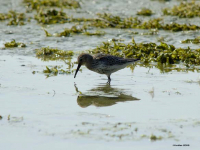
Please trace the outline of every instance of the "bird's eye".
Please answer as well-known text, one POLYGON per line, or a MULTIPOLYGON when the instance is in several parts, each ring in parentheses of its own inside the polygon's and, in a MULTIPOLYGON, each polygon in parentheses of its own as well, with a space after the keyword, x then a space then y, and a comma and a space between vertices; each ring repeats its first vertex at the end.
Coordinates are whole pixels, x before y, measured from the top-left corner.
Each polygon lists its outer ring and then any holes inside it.
POLYGON ((80 62, 81 61, 84 59, 80 58, 80 62))

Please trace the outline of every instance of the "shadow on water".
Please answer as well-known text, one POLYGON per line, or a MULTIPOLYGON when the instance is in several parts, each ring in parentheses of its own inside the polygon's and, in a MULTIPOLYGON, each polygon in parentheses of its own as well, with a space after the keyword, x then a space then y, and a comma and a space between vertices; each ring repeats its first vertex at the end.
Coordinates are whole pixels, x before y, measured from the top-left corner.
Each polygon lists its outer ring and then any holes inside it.
POLYGON ((122 89, 110 87, 112 86, 108 84, 102 85, 97 85, 99 86, 90 90, 84 94, 79 91, 76 85, 77 84, 74 84, 76 92, 80 94, 78 95, 77 99, 77 102, 79 106, 84 108, 89 106, 92 105, 96 106, 97 107, 102 107, 111 106, 120 102, 132 101, 141 100, 137 98, 132 96, 130 93, 130 95, 125 93, 126 92, 122 89))

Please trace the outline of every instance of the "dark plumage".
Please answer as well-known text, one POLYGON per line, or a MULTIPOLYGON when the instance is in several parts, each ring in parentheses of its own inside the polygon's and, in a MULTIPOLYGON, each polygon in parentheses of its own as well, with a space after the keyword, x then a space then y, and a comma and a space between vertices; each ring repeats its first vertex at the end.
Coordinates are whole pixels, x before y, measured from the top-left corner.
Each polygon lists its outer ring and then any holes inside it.
POLYGON ((109 84, 111 80, 110 75, 115 72, 126 67, 127 65, 132 64, 140 59, 125 59, 120 57, 112 56, 113 55, 98 54, 94 56, 92 56, 89 54, 82 54, 78 56, 78 66, 75 74, 74 77, 75 78, 77 74, 79 69, 80 69, 81 65, 85 65, 89 70, 102 74, 106 74, 108 78, 108 82, 109 84))

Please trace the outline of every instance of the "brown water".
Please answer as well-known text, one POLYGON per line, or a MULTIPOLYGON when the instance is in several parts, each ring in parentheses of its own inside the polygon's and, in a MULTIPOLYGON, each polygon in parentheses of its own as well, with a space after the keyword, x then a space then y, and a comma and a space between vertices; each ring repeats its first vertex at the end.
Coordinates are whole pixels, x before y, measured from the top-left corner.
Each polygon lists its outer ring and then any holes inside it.
MULTIPOLYGON (((65 38, 51 37, 45 37, 42 27, 33 20, 25 26, 7 26, 5 22, 0 22, 0 104, 0 114, 3 118, 0 121, 0 145, 4 150, 17 149, 25 150, 28 149, 74 149, 134 149, 179 149, 184 147, 176 147, 172 144, 190 144, 187 148, 195 150, 199 148, 200 137, 199 133, 200 129, 200 104, 199 100, 200 94, 200 75, 196 72, 181 72, 173 71, 168 73, 164 73, 155 68, 147 68, 136 66, 133 73, 128 67, 111 75, 112 81, 110 86, 106 84, 107 77, 90 71, 83 67, 74 80, 73 74, 67 75, 61 74, 47 78, 42 72, 46 66, 67 66, 61 61, 53 61, 45 62, 40 60, 35 57, 34 49, 48 46, 66 50, 72 50, 79 52, 93 48, 97 46, 103 41, 113 38, 119 38, 123 39, 127 42, 131 41, 132 35, 127 30, 113 29, 104 29, 108 33, 102 37, 79 35, 65 38), (18 42, 23 42, 27 44, 27 48, 21 48, 5 49, 3 44, 14 39, 18 42), (157 137, 162 136, 160 140, 151 141, 152 134, 157 137), (35 74, 31 73, 36 70, 35 74)), ((100 12, 108 12, 123 16, 135 15, 137 10, 144 6, 149 7, 156 12, 156 16, 159 16, 160 8, 171 6, 179 2, 175 1, 168 3, 160 3, 156 1, 123 1, 112 0, 108 1, 82 1, 82 9, 66 11, 76 16, 86 16, 100 12), (88 14, 88 10, 93 13, 88 14)), ((169 40, 166 43, 173 44, 177 47, 188 47, 196 48, 200 45, 184 44, 179 43, 181 40, 193 37, 200 32, 180 32, 176 33, 163 31, 159 31, 158 35, 150 36, 134 35, 136 42, 157 42, 157 38, 162 36, 169 40)), ((0 1, 1 12, 6 12, 11 9, 21 10, 25 10, 20 0, 16 1, 0 1)), ((66 27, 70 27, 73 24, 64 24, 60 25, 50 25, 45 27, 52 33, 60 31, 66 27)), ((189 20, 194 24, 198 24, 199 18, 189 20)), ((149 32, 146 30, 134 30, 132 31, 149 32)), ((188 19, 181 19, 180 22, 188 21, 188 19)), ((165 17, 170 21, 174 17, 165 17)), ((76 54, 72 60, 76 62, 76 54)))

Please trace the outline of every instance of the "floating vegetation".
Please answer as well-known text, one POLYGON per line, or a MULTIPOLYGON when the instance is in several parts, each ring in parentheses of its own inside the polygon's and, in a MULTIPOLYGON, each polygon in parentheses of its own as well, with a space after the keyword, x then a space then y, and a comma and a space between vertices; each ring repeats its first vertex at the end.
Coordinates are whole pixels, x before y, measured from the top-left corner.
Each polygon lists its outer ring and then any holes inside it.
POLYGON ((9 15, 4 13, 0 13, 0 21, 3 21, 9 19, 11 17, 9 15))
POLYGON ((158 29, 151 29, 147 32, 143 32, 141 33, 133 31, 129 31, 129 33, 133 34, 146 35, 158 35, 158 29))
POLYGON ((87 28, 84 26, 80 28, 76 26, 72 26, 71 29, 65 28, 64 31, 60 32, 62 33, 57 33, 53 35, 47 31, 45 30, 44 30, 47 37, 52 36, 63 37, 63 36, 67 37, 71 35, 72 34, 77 34, 84 33, 85 32, 87 28))
POLYGON ((68 17, 67 14, 62 11, 58 11, 54 9, 52 10, 47 10, 47 12, 39 11, 35 17, 35 18, 39 23, 46 24, 64 23, 69 22, 82 22, 87 23, 88 26, 91 26, 101 28, 118 28, 125 29, 129 28, 146 29, 157 29, 162 30, 179 31, 198 30, 200 27, 196 25, 179 24, 174 22, 169 24, 164 24, 164 22, 162 18, 157 18, 151 19, 147 21, 143 21, 140 19, 136 17, 121 18, 120 16, 116 16, 109 14, 105 13, 103 14, 97 13, 98 18, 92 19, 78 18, 68 17))
POLYGON ((98 35, 96 36, 101 36, 105 35, 105 32, 103 31, 96 31, 92 33, 93 32, 87 32, 87 31, 82 34, 90 36, 98 35))
POLYGON ((70 9, 73 8, 80 8, 80 5, 78 1, 74 0, 23 0, 23 2, 27 4, 28 9, 35 9, 37 10, 41 8, 42 7, 57 7, 64 8, 62 7, 70 9))
POLYGON ((60 37, 67 37, 74 34, 81 34, 91 36, 95 35, 100 36, 105 35, 105 32, 101 31, 97 31, 92 33, 87 31, 87 27, 85 26, 82 27, 72 26, 71 29, 67 28, 63 29, 65 30, 59 33, 52 34, 48 32, 48 31, 44 29, 46 36, 49 37, 53 36, 60 37))
POLYGON ((187 39, 180 42, 182 43, 186 43, 199 44, 200 42, 200 37, 197 37, 193 39, 187 39))
POLYGON ((54 9, 52 10, 48 10, 45 12, 42 10, 41 10, 36 14, 34 18, 38 21, 38 23, 46 24, 50 24, 63 23, 69 22, 69 18, 70 19, 67 15, 66 13, 61 10, 62 11, 58 11, 54 9))
POLYGON ((6 48, 20 47, 25 47, 27 46, 23 43, 17 42, 13 39, 11 42, 7 42, 4 44, 6 48))
POLYGON ((167 8, 163 9, 163 13, 164 15, 168 15, 177 16, 181 18, 187 18, 200 17, 200 3, 197 3, 194 1, 190 2, 181 2, 180 5, 175 5, 173 8, 169 9, 171 8, 167 8))
POLYGON ((70 59, 69 62, 66 64, 68 64, 68 68, 66 68, 66 70, 63 69, 59 66, 55 66, 50 68, 47 66, 46 65, 46 69, 43 70, 43 73, 46 74, 47 77, 56 76, 59 74, 67 74, 65 75, 72 74, 75 70, 76 69, 72 69, 74 65, 75 64, 70 62, 72 61, 70 59))
POLYGON ((137 18, 138 17, 132 18, 134 17, 125 18, 121 18, 118 16, 114 16, 110 14, 105 13, 103 14, 96 14, 100 17, 97 19, 95 19, 88 24, 91 26, 103 28, 122 28, 122 29, 126 28, 130 28, 147 29, 158 29, 176 31, 181 31, 196 30, 200 29, 200 27, 195 25, 180 24, 176 23, 164 24, 163 19, 161 18, 157 18, 151 19, 147 21, 143 21, 137 18))
POLYGON ((22 117, 11 117, 9 114, 7 119, 8 121, 14 123, 21 122, 25 119, 22 117))
POLYGON ((0 13, 0 21, 9 20, 8 24, 6 25, 24 25, 25 23, 23 22, 27 19, 26 18, 24 13, 19 13, 15 11, 11 11, 13 10, 9 11, 6 15, 6 13, 0 13))
POLYGON ((141 10, 137 12, 137 15, 150 16, 154 13, 149 9, 147 8, 142 8, 141 10))
MULTIPOLYGON (((116 123, 110 122, 82 122, 78 124, 75 124, 75 127, 66 134, 70 137, 74 137, 74 136, 78 137, 91 138, 104 140, 108 142, 109 141, 137 141, 145 139, 156 140, 169 139, 170 137, 168 132, 160 132, 157 128, 147 132, 147 128, 141 127, 138 123, 134 122, 114 122, 116 123), (149 133, 152 132, 157 132, 163 136, 157 136, 153 134, 149 133)), ((99 114, 95 113, 95 114, 88 113, 87 115, 93 115, 97 117, 103 118, 112 117, 104 114, 99 114)), ((148 126, 149 128, 153 128, 152 126, 148 126)), ((175 135, 174 137, 171 138, 175 138, 175 135)), ((83 113, 80 114, 83 115, 83 113)))
POLYGON ((162 137, 160 135, 159 137, 155 135, 152 134, 150 137, 150 140, 154 140, 152 141, 158 140, 162 140, 162 137))
POLYGON ((74 52, 72 51, 67 51, 61 50, 54 48, 44 47, 40 49, 36 49, 36 57, 44 61, 48 61, 52 60, 50 61, 60 60, 64 60, 68 58, 72 58, 70 57, 74 55, 74 52))
POLYGON ((122 57, 131 58, 140 58, 143 62, 148 64, 152 62, 158 62, 158 64, 166 64, 168 65, 173 64, 184 63, 185 66, 189 67, 192 65, 200 65, 200 49, 197 49, 191 50, 190 47, 186 48, 175 48, 175 46, 166 44, 167 43, 162 43, 162 41, 160 45, 158 45, 155 43, 135 43, 134 39, 131 40, 133 41, 127 44, 112 41, 108 42, 103 42, 103 44, 94 49, 89 51, 91 54, 102 53, 109 54, 122 57))

